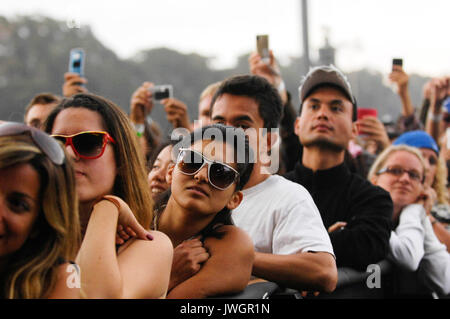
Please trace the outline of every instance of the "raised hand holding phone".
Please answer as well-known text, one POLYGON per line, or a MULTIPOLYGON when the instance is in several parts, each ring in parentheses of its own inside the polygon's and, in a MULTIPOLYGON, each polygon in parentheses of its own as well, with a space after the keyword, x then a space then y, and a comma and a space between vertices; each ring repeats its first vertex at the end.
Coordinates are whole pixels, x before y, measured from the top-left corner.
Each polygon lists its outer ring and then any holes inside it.
POLYGON ((70 50, 68 70, 64 75, 64 82, 62 88, 62 92, 64 97, 70 97, 78 93, 87 93, 88 91, 86 85, 88 81, 84 78, 84 74, 85 54, 83 49, 78 48, 70 50))

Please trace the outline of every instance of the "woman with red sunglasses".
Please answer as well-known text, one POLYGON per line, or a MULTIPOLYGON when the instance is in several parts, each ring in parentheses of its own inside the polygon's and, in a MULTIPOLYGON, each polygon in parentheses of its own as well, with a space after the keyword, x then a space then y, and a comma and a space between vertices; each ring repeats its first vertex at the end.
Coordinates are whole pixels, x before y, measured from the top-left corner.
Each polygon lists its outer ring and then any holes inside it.
POLYGON ((167 290, 173 251, 171 242, 162 232, 148 231, 153 217, 153 204, 146 181, 145 168, 135 133, 126 114, 116 105, 104 98, 91 94, 80 93, 62 101, 49 116, 46 122, 45 130, 63 143, 74 165, 83 241, 76 260, 80 267, 84 277, 82 288, 85 298, 164 298, 167 290))
POLYGON ((153 228, 166 233, 172 241, 175 248, 168 298, 204 298, 218 295, 223 296, 237 293, 245 288, 250 279, 254 256, 253 244, 250 238, 245 232, 233 225, 230 212, 239 205, 243 197, 241 190, 247 182, 253 169, 248 141, 242 130, 220 125, 211 125, 199 129, 186 137, 180 144, 173 146, 178 155, 175 165, 171 164, 167 173, 170 190, 164 200, 158 204, 153 228), (211 133, 223 138, 211 139, 211 133))

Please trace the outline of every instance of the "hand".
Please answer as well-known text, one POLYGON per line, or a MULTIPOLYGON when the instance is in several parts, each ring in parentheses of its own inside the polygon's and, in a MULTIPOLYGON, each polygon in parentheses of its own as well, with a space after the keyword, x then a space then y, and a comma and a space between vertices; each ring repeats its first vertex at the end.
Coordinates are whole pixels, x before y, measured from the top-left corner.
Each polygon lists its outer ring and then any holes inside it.
POLYGON ((150 82, 144 82, 132 95, 130 102, 130 108, 131 112, 130 114, 130 118, 132 122, 137 124, 141 124, 145 123, 145 119, 151 112, 154 105, 153 98, 153 93, 149 89, 155 85, 150 82))
POLYGON ((200 239, 200 235, 192 239, 184 241, 176 247, 175 247, 174 251, 172 267, 169 286, 169 290, 183 282, 197 273, 201 268, 201 264, 208 260, 210 256, 208 252, 203 245, 202 241, 200 239))
POLYGON ((110 200, 118 209, 119 214, 118 217, 117 225, 116 244, 122 245, 126 241, 131 238, 137 238, 145 240, 152 240, 153 238, 150 233, 143 228, 139 223, 127 203, 126 204, 123 200, 116 196, 110 195, 104 196, 105 200, 110 200))
POLYGON ((174 98, 168 98, 160 101, 164 106, 165 111, 167 115, 167 120, 172 124, 174 128, 178 128, 182 127, 192 131, 192 125, 191 125, 186 104, 181 101, 174 98))
MULTIPOLYGON (((250 74, 257 75, 263 77, 267 80, 276 88, 278 88, 282 81, 280 69, 273 54, 273 50, 269 50, 269 56, 270 60, 268 65, 262 61, 262 57, 257 52, 253 52, 248 59, 250 67, 250 74)), ((287 93, 285 89, 284 91, 279 93, 283 102, 283 106, 287 101, 287 93)))
POLYGON ((270 60, 269 64, 264 63, 261 56, 257 52, 253 52, 249 57, 250 73, 256 75, 263 77, 270 82, 273 86, 278 87, 281 81, 281 77, 280 70, 276 62, 272 50, 269 51, 270 56, 270 60))
POLYGON ((365 135, 363 138, 365 141, 372 140, 376 142, 378 146, 378 149, 382 150, 388 147, 391 143, 388 135, 383 123, 376 117, 372 116, 365 116, 365 117, 357 121, 358 129, 359 127, 359 132, 365 135))
POLYGON ((88 92, 87 88, 83 85, 87 84, 87 79, 86 79, 75 73, 70 73, 68 72, 64 74, 64 83, 62 88, 63 96, 66 97, 70 97, 78 93, 86 93, 88 92))
MULTIPOLYGON (((306 298, 309 292, 310 291, 301 291, 301 296, 304 298, 306 298)), ((321 293, 318 291, 314 291, 316 292, 313 292, 314 297, 316 297, 321 293)))
POLYGON ((431 210, 433 206, 437 199, 437 195, 435 190, 431 187, 430 186, 426 186, 423 190, 417 201, 417 203, 423 205, 427 214, 427 215, 431 215, 431 210))
POLYGON ((402 67, 397 65, 393 65, 393 70, 389 75, 389 80, 397 85, 397 91, 400 95, 406 91, 408 87, 409 77, 407 73, 405 73, 402 67))
POLYGON ((344 222, 339 221, 329 227, 328 230, 329 233, 331 233, 337 230, 344 228, 347 224, 348 223, 344 222))
POLYGON ((446 77, 434 78, 429 81, 425 84, 423 88, 423 92, 424 98, 429 99, 430 101, 434 98, 438 100, 436 101, 441 101, 448 95, 450 95, 450 77, 446 77))

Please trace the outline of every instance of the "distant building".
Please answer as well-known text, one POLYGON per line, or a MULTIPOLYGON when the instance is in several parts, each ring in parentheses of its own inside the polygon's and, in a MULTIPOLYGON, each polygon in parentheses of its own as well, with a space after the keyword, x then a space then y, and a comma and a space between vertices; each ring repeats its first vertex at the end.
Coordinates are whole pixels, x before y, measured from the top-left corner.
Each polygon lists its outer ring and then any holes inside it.
POLYGON ((331 64, 336 65, 335 62, 335 48, 330 45, 329 43, 328 36, 326 36, 325 39, 325 45, 321 48, 319 50, 319 64, 322 65, 327 65, 331 64))

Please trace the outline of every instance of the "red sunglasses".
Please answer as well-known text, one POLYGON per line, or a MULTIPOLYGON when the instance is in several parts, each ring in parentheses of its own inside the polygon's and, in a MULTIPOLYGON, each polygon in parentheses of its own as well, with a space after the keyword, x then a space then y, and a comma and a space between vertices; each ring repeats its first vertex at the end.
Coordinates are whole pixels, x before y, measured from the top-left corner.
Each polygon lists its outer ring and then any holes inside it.
POLYGON ((75 154, 84 159, 94 159, 98 158, 102 156, 105 150, 106 146, 108 142, 116 143, 114 139, 106 132, 100 131, 88 131, 70 135, 60 135, 56 134, 51 136, 60 141, 66 146, 70 145, 75 154))

